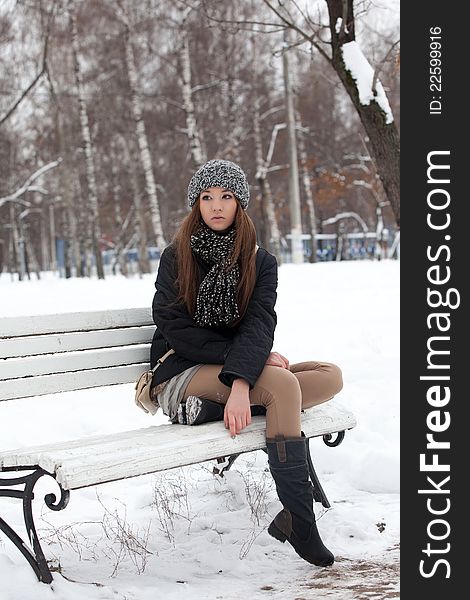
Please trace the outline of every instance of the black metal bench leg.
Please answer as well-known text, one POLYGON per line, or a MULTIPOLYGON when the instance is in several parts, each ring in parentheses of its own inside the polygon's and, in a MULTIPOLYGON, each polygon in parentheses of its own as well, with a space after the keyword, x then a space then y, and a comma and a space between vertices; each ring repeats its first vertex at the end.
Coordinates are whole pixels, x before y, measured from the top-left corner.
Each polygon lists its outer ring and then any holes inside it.
MULTIPOLYGON (((307 459, 310 478, 313 485, 313 494, 316 502, 320 502, 326 508, 331 508, 331 505, 320 483, 314 467, 310 451, 309 441, 307 439, 307 459)), ((218 464, 225 463, 222 467, 214 466, 213 473, 223 477, 224 472, 228 471, 240 453, 229 456, 227 460, 224 456, 217 459, 218 464)), ((345 431, 340 431, 336 433, 336 438, 333 440, 333 434, 326 434, 323 436, 323 440, 326 445, 330 447, 337 447, 344 439, 345 435, 345 431)), ((267 449, 263 448, 262 450, 267 453, 267 449)), ((301 432, 303 437, 305 437, 305 433, 301 432)))
POLYGON ((311 456, 309 444, 307 439, 307 459, 310 478, 313 485, 313 495, 316 502, 320 502, 326 508, 330 508, 331 506, 325 493, 321 485, 315 470, 311 456))
POLYGON ((336 437, 332 442, 333 434, 328 433, 328 434, 323 435, 323 440, 326 445, 330 447, 335 447, 341 444, 344 439, 345 435, 345 431, 344 430, 342 431, 336 432, 336 437))
POLYGON ((242 453, 237 453, 229 456, 228 459, 225 457, 221 457, 217 458, 217 464, 223 464, 223 467, 213 466, 213 473, 223 478, 224 472, 229 470, 234 462, 238 457, 242 453))
MULTIPOLYGON (((309 443, 307 439, 307 458, 310 476, 313 486, 313 493, 315 501, 320 502, 326 508, 330 508, 331 506, 322 487, 316 474, 311 456, 309 443)), ((325 434, 323 437, 324 442, 327 446, 332 447, 338 446, 343 440, 345 436, 345 431, 336 432, 336 438, 332 441, 333 434, 325 434)), ((305 437, 303 431, 301 436, 305 437)))
MULTIPOLYGON (((13 471, 32 471, 30 474, 0 479, 0 496, 23 499, 23 513, 26 530, 32 549, 28 547, 21 537, 12 529, 4 519, 0 518, 0 529, 13 543, 24 556, 34 571, 39 580, 45 583, 52 583, 52 576, 43 553, 35 528, 32 510, 32 501, 34 497, 33 489, 37 481, 44 475, 53 476, 39 467, 13 467, 9 468, 3 468, 2 472, 13 471), (24 485, 22 490, 8 488, 24 485)), ((67 505, 69 498, 69 491, 61 489, 60 485, 61 498, 57 501, 54 493, 45 495, 44 501, 49 509, 56 511, 64 509, 67 505)))

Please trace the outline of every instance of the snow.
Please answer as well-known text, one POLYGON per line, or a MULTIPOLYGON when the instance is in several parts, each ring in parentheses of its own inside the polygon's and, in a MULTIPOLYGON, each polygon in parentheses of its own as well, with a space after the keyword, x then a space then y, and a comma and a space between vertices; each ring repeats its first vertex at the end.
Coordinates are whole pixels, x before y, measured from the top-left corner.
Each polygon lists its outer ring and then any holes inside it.
MULTIPOLYGON (((4 536, 0 536, 0 600, 95 600, 128 599, 151 600, 269 598, 332 598, 346 600, 361 597, 397 597, 398 581, 399 511, 399 262, 387 260, 291 265, 280 266, 277 309, 278 323, 273 349, 285 355, 291 363, 318 359, 337 363, 343 370, 344 388, 335 400, 354 411, 358 424, 338 448, 329 448, 320 440, 310 441, 317 472, 333 507, 327 511, 317 504, 318 528, 337 560, 331 569, 319 569, 301 560, 288 544, 281 544, 266 533, 267 524, 280 508, 263 451, 241 456, 223 480, 213 477, 209 463, 74 491, 65 510, 56 513, 48 510, 41 499, 56 488, 54 482, 44 478, 36 485, 34 502, 37 528, 47 558, 60 562, 61 574, 55 573, 52 588, 39 582, 21 555, 4 536)), ((98 390, 87 390, 0 403, 0 433, 3 449, 126 430, 166 422, 164 415, 148 416, 134 406, 132 383, 98 390)), ((105 281, 57 279, 48 273, 41 281, 10 282, 8 275, 0 275, 0 311, 4 316, 148 306, 154 293, 154 276, 139 278, 108 277, 105 281)), ((20 501, 0 497, 1 515, 23 535, 20 501)))
MULTIPOLYGON (((338 35, 340 33, 343 21, 344 20, 340 17, 338 18, 337 19, 335 25, 335 30, 338 35)), ((345 29, 345 33, 349 33, 347 26, 345 26, 344 31, 345 29)))
POLYGON ((352 41, 342 45, 342 50, 343 58, 346 68, 351 74, 356 83, 359 95, 361 105, 369 105, 372 100, 376 101, 384 112, 386 116, 386 123, 389 124, 393 122, 393 115, 386 95, 383 87, 379 80, 376 81, 376 93, 375 97, 372 88, 374 73, 373 69, 364 55, 360 47, 356 41, 352 41))

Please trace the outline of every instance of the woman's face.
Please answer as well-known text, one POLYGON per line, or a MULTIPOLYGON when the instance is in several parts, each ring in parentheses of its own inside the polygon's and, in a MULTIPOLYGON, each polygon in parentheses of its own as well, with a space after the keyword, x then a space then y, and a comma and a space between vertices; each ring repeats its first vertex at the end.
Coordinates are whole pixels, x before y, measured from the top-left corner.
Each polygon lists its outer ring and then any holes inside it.
POLYGON ((211 187, 201 192, 199 196, 199 203, 200 211, 203 221, 212 229, 218 232, 222 232, 229 228, 234 221, 237 209, 238 201, 233 193, 226 188, 218 187, 211 187))

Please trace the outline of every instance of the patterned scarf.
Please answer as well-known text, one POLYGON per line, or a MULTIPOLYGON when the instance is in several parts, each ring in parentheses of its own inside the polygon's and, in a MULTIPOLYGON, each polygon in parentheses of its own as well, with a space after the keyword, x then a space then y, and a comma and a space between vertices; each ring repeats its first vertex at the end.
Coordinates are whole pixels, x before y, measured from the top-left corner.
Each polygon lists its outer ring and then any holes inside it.
POLYGON ((210 326, 229 325, 239 317, 239 312, 236 300, 236 290, 239 279, 239 270, 237 262, 227 271, 235 239, 235 227, 231 228, 227 234, 216 233, 201 220, 200 228, 191 236, 190 244, 194 253, 212 265, 209 271, 200 284, 197 299, 194 319, 199 326, 210 326))

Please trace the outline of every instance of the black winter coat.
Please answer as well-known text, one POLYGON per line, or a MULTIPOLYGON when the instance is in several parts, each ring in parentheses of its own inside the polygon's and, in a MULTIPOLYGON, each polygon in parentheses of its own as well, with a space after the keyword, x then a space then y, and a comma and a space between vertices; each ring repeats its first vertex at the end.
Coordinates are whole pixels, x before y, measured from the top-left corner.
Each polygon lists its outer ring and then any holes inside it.
MULTIPOLYGON (((174 246, 170 245, 162 253, 155 284, 156 290, 153 301, 153 319, 157 327, 152 340, 150 362, 153 369, 158 359, 171 347, 176 352, 168 356, 154 374, 152 386, 168 379, 197 364, 220 364, 224 366, 219 375, 219 379, 225 386, 232 387, 233 379, 242 378, 248 382, 251 390, 254 386, 265 365, 272 348, 277 318, 274 308, 277 296, 277 262, 275 257, 262 247, 258 249, 256 259, 256 284, 245 315, 238 325, 232 328, 227 326, 209 327, 200 327, 189 314, 183 303, 167 306, 177 298, 177 291, 175 283, 177 275, 176 252, 174 246)), ((212 266, 197 256, 201 279, 207 274, 212 266)))

